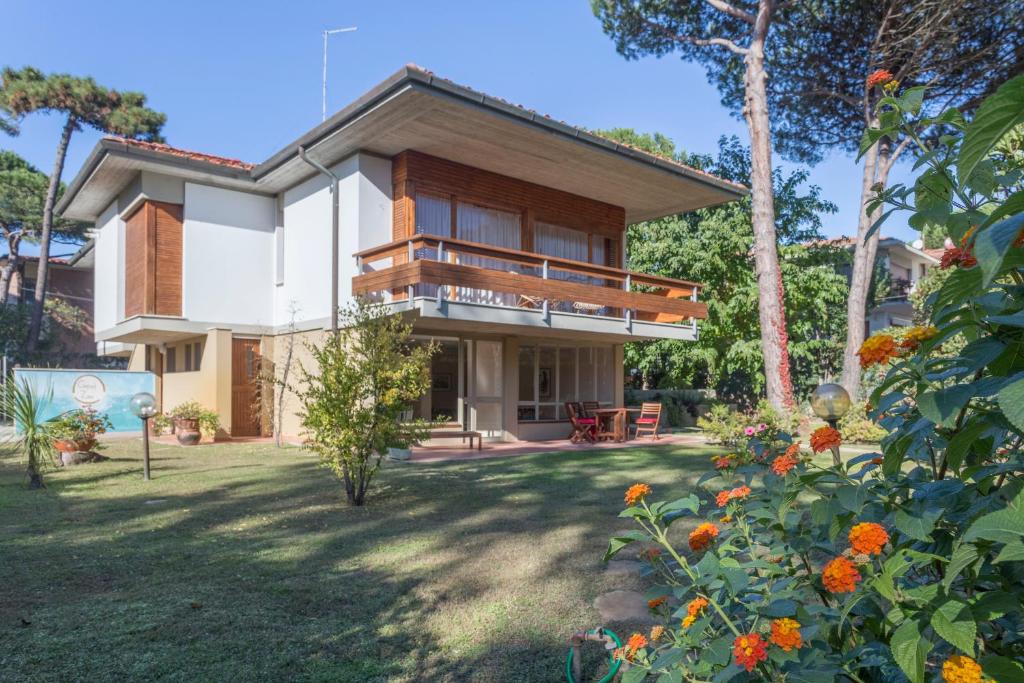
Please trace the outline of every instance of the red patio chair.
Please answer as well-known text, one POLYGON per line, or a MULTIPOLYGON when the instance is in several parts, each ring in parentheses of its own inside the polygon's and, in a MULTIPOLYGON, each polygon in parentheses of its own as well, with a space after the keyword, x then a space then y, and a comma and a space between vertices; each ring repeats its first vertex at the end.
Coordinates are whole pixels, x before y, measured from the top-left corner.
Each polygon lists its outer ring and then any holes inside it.
POLYGON ((585 415, 580 404, 573 402, 565 402, 564 405, 567 415, 572 426, 572 431, 569 437, 572 443, 579 443, 587 441, 592 443, 596 441, 596 433, 597 423, 596 418, 583 416, 585 415))
POLYGON ((655 441, 660 438, 658 432, 660 424, 660 418, 662 410, 662 404, 657 402, 643 402, 640 415, 635 421, 635 438, 639 438, 642 432, 649 433, 655 441))

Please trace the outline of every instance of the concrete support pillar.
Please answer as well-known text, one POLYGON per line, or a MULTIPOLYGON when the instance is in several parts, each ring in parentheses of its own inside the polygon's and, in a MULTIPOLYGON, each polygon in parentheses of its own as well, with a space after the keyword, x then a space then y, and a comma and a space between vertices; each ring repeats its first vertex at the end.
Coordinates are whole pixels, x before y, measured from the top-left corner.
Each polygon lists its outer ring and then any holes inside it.
POLYGON ((230 329, 213 328, 208 331, 204 347, 200 375, 200 390, 196 400, 217 412, 221 425, 217 438, 230 435, 232 411, 232 334, 230 329))
POLYGON ((518 337, 505 337, 503 341, 503 426, 503 441, 515 441, 519 439, 518 420, 518 397, 519 393, 518 380, 518 358, 520 342, 518 337))
POLYGON ((624 345, 620 344, 613 345, 614 396, 614 405, 621 408, 624 404, 624 373, 625 369, 624 364, 624 345))

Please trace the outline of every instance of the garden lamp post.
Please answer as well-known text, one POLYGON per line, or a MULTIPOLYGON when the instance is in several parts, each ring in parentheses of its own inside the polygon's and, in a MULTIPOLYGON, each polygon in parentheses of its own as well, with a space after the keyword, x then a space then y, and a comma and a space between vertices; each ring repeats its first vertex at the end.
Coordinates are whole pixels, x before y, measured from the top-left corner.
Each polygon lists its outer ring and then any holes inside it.
POLYGON ((150 481, 150 459, 148 429, 148 420, 156 414, 156 400, 154 396, 147 392, 141 392, 134 395, 130 401, 130 408, 133 414, 140 418, 143 424, 144 480, 150 481))
MULTIPOLYGON (((815 414, 824 419, 829 426, 836 430, 838 421, 849 411, 851 405, 850 396, 844 387, 835 383, 825 383, 818 386, 810 397, 810 403, 815 414)), ((833 446, 832 449, 834 465, 841 465, 839 446, 833 446)))

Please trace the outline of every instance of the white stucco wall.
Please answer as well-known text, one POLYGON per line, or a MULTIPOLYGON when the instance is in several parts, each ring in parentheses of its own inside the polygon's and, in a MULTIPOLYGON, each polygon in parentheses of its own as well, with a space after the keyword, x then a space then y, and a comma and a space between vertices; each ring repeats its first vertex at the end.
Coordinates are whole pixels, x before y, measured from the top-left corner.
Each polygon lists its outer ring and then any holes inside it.
MULTIPOLYGON (((327 320, 330 316, 331 244, 331 203, 329 178, 319 174, 285 192, 283 198, 284 273, 275 277, 274 307, 276 324, 281 326, 289 324, 292 305, 297 309, 295 321, 327 320)), ((351 298, 351 280, 356 274, 354 252, 391 241, 391 161, 359 153, 347 158, 330 169, 341 178, 339 186, 339 305, 344 306, 351 298)))
POLYGON ((185 183, 183 233, 183 316, 189 320, 222 324, 273 325, 273 271, 275 207, 274 198, 189 183, 185 183))
POLYGON ((124 278, 124 224, 117 212, 116 200, 102 212, 95 224, 96 230, 94 249, 94 331, 109 330, 123 318, 124 304, 123 288, 124 278))

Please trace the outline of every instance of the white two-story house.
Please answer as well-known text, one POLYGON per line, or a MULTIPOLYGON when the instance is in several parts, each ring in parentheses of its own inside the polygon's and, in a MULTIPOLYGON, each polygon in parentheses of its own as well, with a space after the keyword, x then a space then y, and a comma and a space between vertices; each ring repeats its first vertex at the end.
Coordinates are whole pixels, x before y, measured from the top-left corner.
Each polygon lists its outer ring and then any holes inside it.
MULTIPOLYGON (((163 408, 194 399, 219 412, 226 432, 233 436, 268 434, 270 392, 260 392, 260 374, 269 361, 280 371, 289 339, 296 339, 294 362, 307 358, 301 341, 322 339, 329 329, 335 267, 339 305, 364 295, 411 319, 416 337, 441 344, 432 366, 432 387, 414 411, 432 419, 443 415, 494 440, 536 439, 565 436, 563 401, 589 399, 620 406, 623 393, 623 342, 656 338, 693 340, 705 311, 697 284, 633 272, 626 265, 625 225, 735 200, 746 188, 680 164, 608 140, 408 66, 262 163, 255 164, 150 143, 108 138, 100 141, 67 191, 58 210, 67 217, 95 222, 95 335, 101 352, 131 354, 130 367, 154 371, 163 408), (332 258, 332 180, 314 165, 320 164, 338 177, 337 259, 332 258)), ((295 401, 286 402, 285 436, 299 433, 295 401)))

